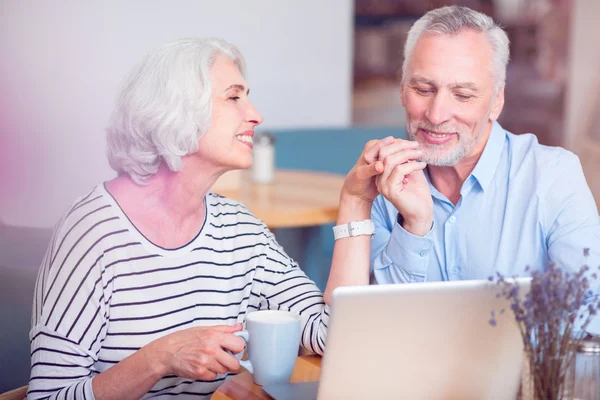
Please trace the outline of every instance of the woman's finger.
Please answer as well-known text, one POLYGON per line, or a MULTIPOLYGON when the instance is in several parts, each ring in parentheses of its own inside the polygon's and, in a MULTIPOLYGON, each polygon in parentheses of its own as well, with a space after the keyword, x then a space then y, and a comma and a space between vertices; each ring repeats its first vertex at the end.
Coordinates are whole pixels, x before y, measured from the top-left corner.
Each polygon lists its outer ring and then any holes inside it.
POLYGON ((356 176, 361 180, 366 180, 372 177, 380 174, 384 171, 384 167, 382 161, 376 161, 376 162, 358 167, 356 172, 356 176))
MULTIPOLYGON (((227 367, 220 362, 217 358, 212 358, 209 364, 207 367, 210 371, 215 373, 216 374, 225 374, 230 371, 227 367)), ((226 353, 222 351, 221 353, 226 353)), ((232 357, 234 356, 229 355, 232 357)))
MULTIPOLYGON (((231 333, 242 330, 242 324, 240 323, 235 323, 237 324, 231 326, 227 325, 219 325, 213 326, 210 328, 226 333, 231 333)), ((206 327, 197 327, 200 329, 206 329, 206 327)))
POLYGON ((225 333, 218 338, 218 342, 221 347, 225 350, 231 351, 235 354, 239 353, 244 350, 245 344, 244 340, 241 338, 232 334, 225 333))
POLYGON ((216 361, 224 368, 229 372, 236 372, 239 370, 240 366, 239 360, 233 355, 224 351, 222 351, 217 353, 216 357, 216 361))
POLYGON ((211 381, 216 379, 218 375, 218 374, 210 370, 205 370, 203 373, 198 375, 198 378, 205 381, 211 381))

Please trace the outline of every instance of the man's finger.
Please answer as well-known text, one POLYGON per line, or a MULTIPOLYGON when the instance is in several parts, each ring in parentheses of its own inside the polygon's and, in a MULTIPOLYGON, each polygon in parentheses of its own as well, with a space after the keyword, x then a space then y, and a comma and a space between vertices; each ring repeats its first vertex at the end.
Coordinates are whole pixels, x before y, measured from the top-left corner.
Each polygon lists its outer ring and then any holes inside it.
POLYGON ((381 181, 381 175, 380 175, 375 178, 375 182, 377 190, 380 194, 384 194, 385 197, 384 191, 383 193, 383 187, 381 181))
POLYGON ((428 165, 423 162, 408 162, 403 164, 395 166, 394 170, 389 177, 389 181, 393 184, 400 185, 404 183, 405 177, 412 173, 416 171, 422 170, 428 165))
POLYGON ((395 142, 383 147, 379 150, 378 157, 379 160, 382 160, 388 156, 392 154, 399 153, 408 150, 413 150, 417 149, 421 146, 418 142, 414 141, 400 139, 396 139, 395 142))
POLYGON ((423 151, 419 149, 412 150, 406 150, 391 154, 382 158, 380 154, 379 160, 383 162, 385 166, 392 165, 397 165, 405 163, 409 161, 414 161, 423 156, 423 151))
POLYGON ((392 163, 388 164, 384 163, 384 172, 379 176, 381 176, 381 180, 384 185, 386 186, 390 176, 394 171, 397 165, 392 163))
POLYGON ((389 145, 393 143, 395 139, 391 136, 390 136, 383 139, 379 140, 372 146, 365 150, 363 158, 367 164, 374 163, 378 158, 379 152, 382 147, 389 145))

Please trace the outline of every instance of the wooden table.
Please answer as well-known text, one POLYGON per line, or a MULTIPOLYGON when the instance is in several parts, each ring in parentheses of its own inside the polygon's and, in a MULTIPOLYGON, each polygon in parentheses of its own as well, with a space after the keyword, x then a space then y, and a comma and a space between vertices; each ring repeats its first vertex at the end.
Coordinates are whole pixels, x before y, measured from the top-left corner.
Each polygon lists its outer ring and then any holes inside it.
POLYGON ((270 229, 303 227, 312 226, 335 222, 338 213, 339 203, 339 198, 345 177, 335 174, 296 170, 276 170, 274 181, 266 184, 256 183, 250 180, 247 174, 239 189, 215 189, 214 192, 242 203, 257 217, 266 223, 270 229))
MULTIPOLYGON (((261 387, 253 383, 252 377, 249 372, 245 371, 227 380, 212 396, 212 400, 226 400, 243 399, 256 400, 260 399, 269 400, 273 399, 263 391, 261 387)), ((305 356, 301 356, 297 358, 296 365, 290 382, 294 383, 301 382, 310 382, 319 380, 321 365, 321 356, 315 355, 309 355, 305 356)))

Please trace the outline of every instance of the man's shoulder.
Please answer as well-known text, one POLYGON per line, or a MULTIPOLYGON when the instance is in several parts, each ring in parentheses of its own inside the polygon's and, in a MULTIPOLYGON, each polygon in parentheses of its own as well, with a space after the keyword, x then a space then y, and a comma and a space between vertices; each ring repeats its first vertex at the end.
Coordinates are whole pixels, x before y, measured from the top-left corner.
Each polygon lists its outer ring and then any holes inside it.
POLYGON ((585 184, 581 164, 578 157, 573 153, 561 147, 543 145, 539 143, 537 137, 532 134, 523 134, 515 135, 508 132, 509 148, 509 172, 507 177, 512 187, 516 189, 521 197, 526 193, 546 199, 549 192, 556 193, 555 190, 558 183, 565 195, 581 190, 585 184))
MULTIPOLYGON (((548 146, 539 143, 536 135, 528 133, 518 135, 507 132, 507 136, 510 148, 510 154, 512 167, 526 167, 525 169, 543 176, 547 176, 554 172, 559 171, 567 172, 573 168, 580 168, 579 158, 575 154, 570 151, 558 146, 548 146)), ((516 169, 523 171, 523 168, 516 169)))

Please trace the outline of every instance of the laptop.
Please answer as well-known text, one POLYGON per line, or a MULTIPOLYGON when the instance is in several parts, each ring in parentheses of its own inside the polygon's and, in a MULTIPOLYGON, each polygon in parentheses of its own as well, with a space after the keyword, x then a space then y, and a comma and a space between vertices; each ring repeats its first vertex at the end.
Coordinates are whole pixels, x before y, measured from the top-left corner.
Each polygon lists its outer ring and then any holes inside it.
MULTIPOLYGON (((498 294, 501 290, 496 284, 486 281, 455 281, 443 282, 351 287, 340 287, 333 292, 331 317, 325 353, 322 360, 320 382, 272 385, 262 388, 276 400, 315 399, 323 400, 336 399, 404 398, 409 399, 495 399, 515 399, 520 387, 523 347, 519 329, 510 308, 510 302, 498 294), (491 311, 495 311, 496 326, 490 325, 491 311)), ((522 296, 529 291, 530 278, 517 278, 522 296)))

